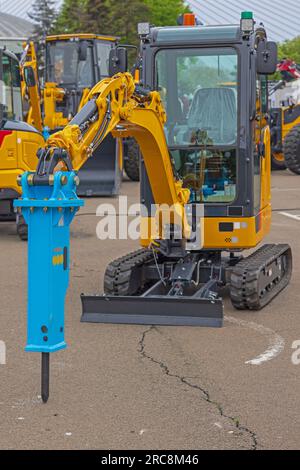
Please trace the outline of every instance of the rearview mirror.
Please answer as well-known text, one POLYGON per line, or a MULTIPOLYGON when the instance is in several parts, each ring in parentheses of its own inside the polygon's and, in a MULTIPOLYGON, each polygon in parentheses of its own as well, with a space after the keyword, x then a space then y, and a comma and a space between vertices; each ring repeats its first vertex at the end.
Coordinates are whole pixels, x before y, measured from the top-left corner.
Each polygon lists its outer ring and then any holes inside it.
POLYGON ((83 62, 87 60, 88 42, 86 41, 82 41, 79 43, 78 56, 79 61, 83 61, 83 62))
POLYGON ((27 86, 28 87, 34 87, 36 84, 36 80, 34 71, 32 67, 31 66, 27 66, 25 67, 24 68, 24 79, 27 86))
POLYGON ((118 47, 117 49, 113 49, 110 51, 109 60, 109 75, 112 76, 118 73, 122 72, 126 72, 128 68, 128 59, 127 52, 126 48, 122 47, 118 47))
POLYGON ((272 74, 276 72, 277 64, 277 44, 274 42, 261 40, 257 47, 257 73, 263 75, 267 75, 272 74))

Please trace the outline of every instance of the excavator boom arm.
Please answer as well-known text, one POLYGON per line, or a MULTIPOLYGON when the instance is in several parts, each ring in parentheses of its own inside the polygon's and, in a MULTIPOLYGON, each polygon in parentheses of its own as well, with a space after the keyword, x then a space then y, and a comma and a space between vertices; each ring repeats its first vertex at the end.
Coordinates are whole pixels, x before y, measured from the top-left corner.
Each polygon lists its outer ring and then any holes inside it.
POLYGON ((26 121, 41 132, 43 128, 43 124, 41 110, 41 100, 39 88, 38 73, 36 52, 35 50, 34 43, 31 41, 23 45, 23 53, 20 62, 20 71, 22 78, 22 95, 23 103, 28 102, 29 109, 28 109, 26 121))
POLYGON ((109 78, 105 79, 98 83, 90 92, 82 109, 64 129, 52 135, 48 140, 48 149, 60 148, 67 152, 73 168, 78 171, 110 132, 117 137, 134 137, 138 143, 141 149, 153 193, 154 199, 156 204, 181 205, 186 203, 189 197, 189 190, 182 188, 181 181, 175 180, 163 127, 166 120, 166 115, 158 92, 150 92, 137 88, 130 73, 121 73, 109 78))

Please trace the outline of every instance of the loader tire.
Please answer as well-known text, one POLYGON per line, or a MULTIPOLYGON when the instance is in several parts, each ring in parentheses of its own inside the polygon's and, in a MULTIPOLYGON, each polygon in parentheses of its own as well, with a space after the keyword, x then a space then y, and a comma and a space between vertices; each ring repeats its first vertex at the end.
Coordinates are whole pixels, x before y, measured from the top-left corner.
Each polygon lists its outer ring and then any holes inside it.
POLYGON ((124 169, 128 177, 133 181, 140 181, 140 150, 138 145, 135 140, 131 140, 128 144, 127 151, 127 157, 124 161, 124 169))
POLYGON ((16 223, 17 233, 22 241, 27 241, 28 239, 28 227, 23 216, 18 214, 16 223))
POLYGON ((300 125, 297 125, 291 129, 289 133, 285 137, 283 145, 283 149, 286 165, 289 170, 294 173, 300 175, 300 125))
POLYGON ((277 153, 273 152, 271 156, 271 168, 273 171, 277 171, 284 170, 287 168, 283 153, 277 153))

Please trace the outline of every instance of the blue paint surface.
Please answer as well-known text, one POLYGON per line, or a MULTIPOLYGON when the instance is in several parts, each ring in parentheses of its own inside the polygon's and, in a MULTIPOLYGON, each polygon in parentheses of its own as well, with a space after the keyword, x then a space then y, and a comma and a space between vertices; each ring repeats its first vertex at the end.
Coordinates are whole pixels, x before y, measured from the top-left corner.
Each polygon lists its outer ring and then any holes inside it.
POLYGON ((20 208, 28 226, 28 305, 27 340, 26 351, 41 352, 52 352, 66 348, 64 336, 64 313, 65 299, 69 280, 70 258, 70 225, 79 207, 83 205, 83 201, 78 198, 76 192, 76 187, 74 182, 75 172, 59 172, 54 175, 54 184, 50 186, 29 185, 27 178, 30 173, 26 172, 22 177, 22 198, 15 201, 14 206, 20 208), (62 185, 62 176, 67 177, 67 184, 62 185))

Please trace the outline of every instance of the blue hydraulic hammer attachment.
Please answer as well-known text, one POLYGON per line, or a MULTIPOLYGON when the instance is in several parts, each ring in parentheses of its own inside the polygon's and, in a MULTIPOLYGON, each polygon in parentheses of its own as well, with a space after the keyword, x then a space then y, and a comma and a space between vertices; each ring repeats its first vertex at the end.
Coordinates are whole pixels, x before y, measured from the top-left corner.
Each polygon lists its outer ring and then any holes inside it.
POLYGON ((21 178, 22 198, 16 200, 14 204, 22 213, 28 226, 28 305, 27 340, 26 351, 42 352, 42 398, 45 403, 49 395, 49 353, 66 348, 64 336, 64 307, 69 278, 69 263, 70 225, 79 208, 84 202, 77 197, 76 188, 78 177, 74 171, 61 171, 40 179, 36 173, 25 172, 21 178))

